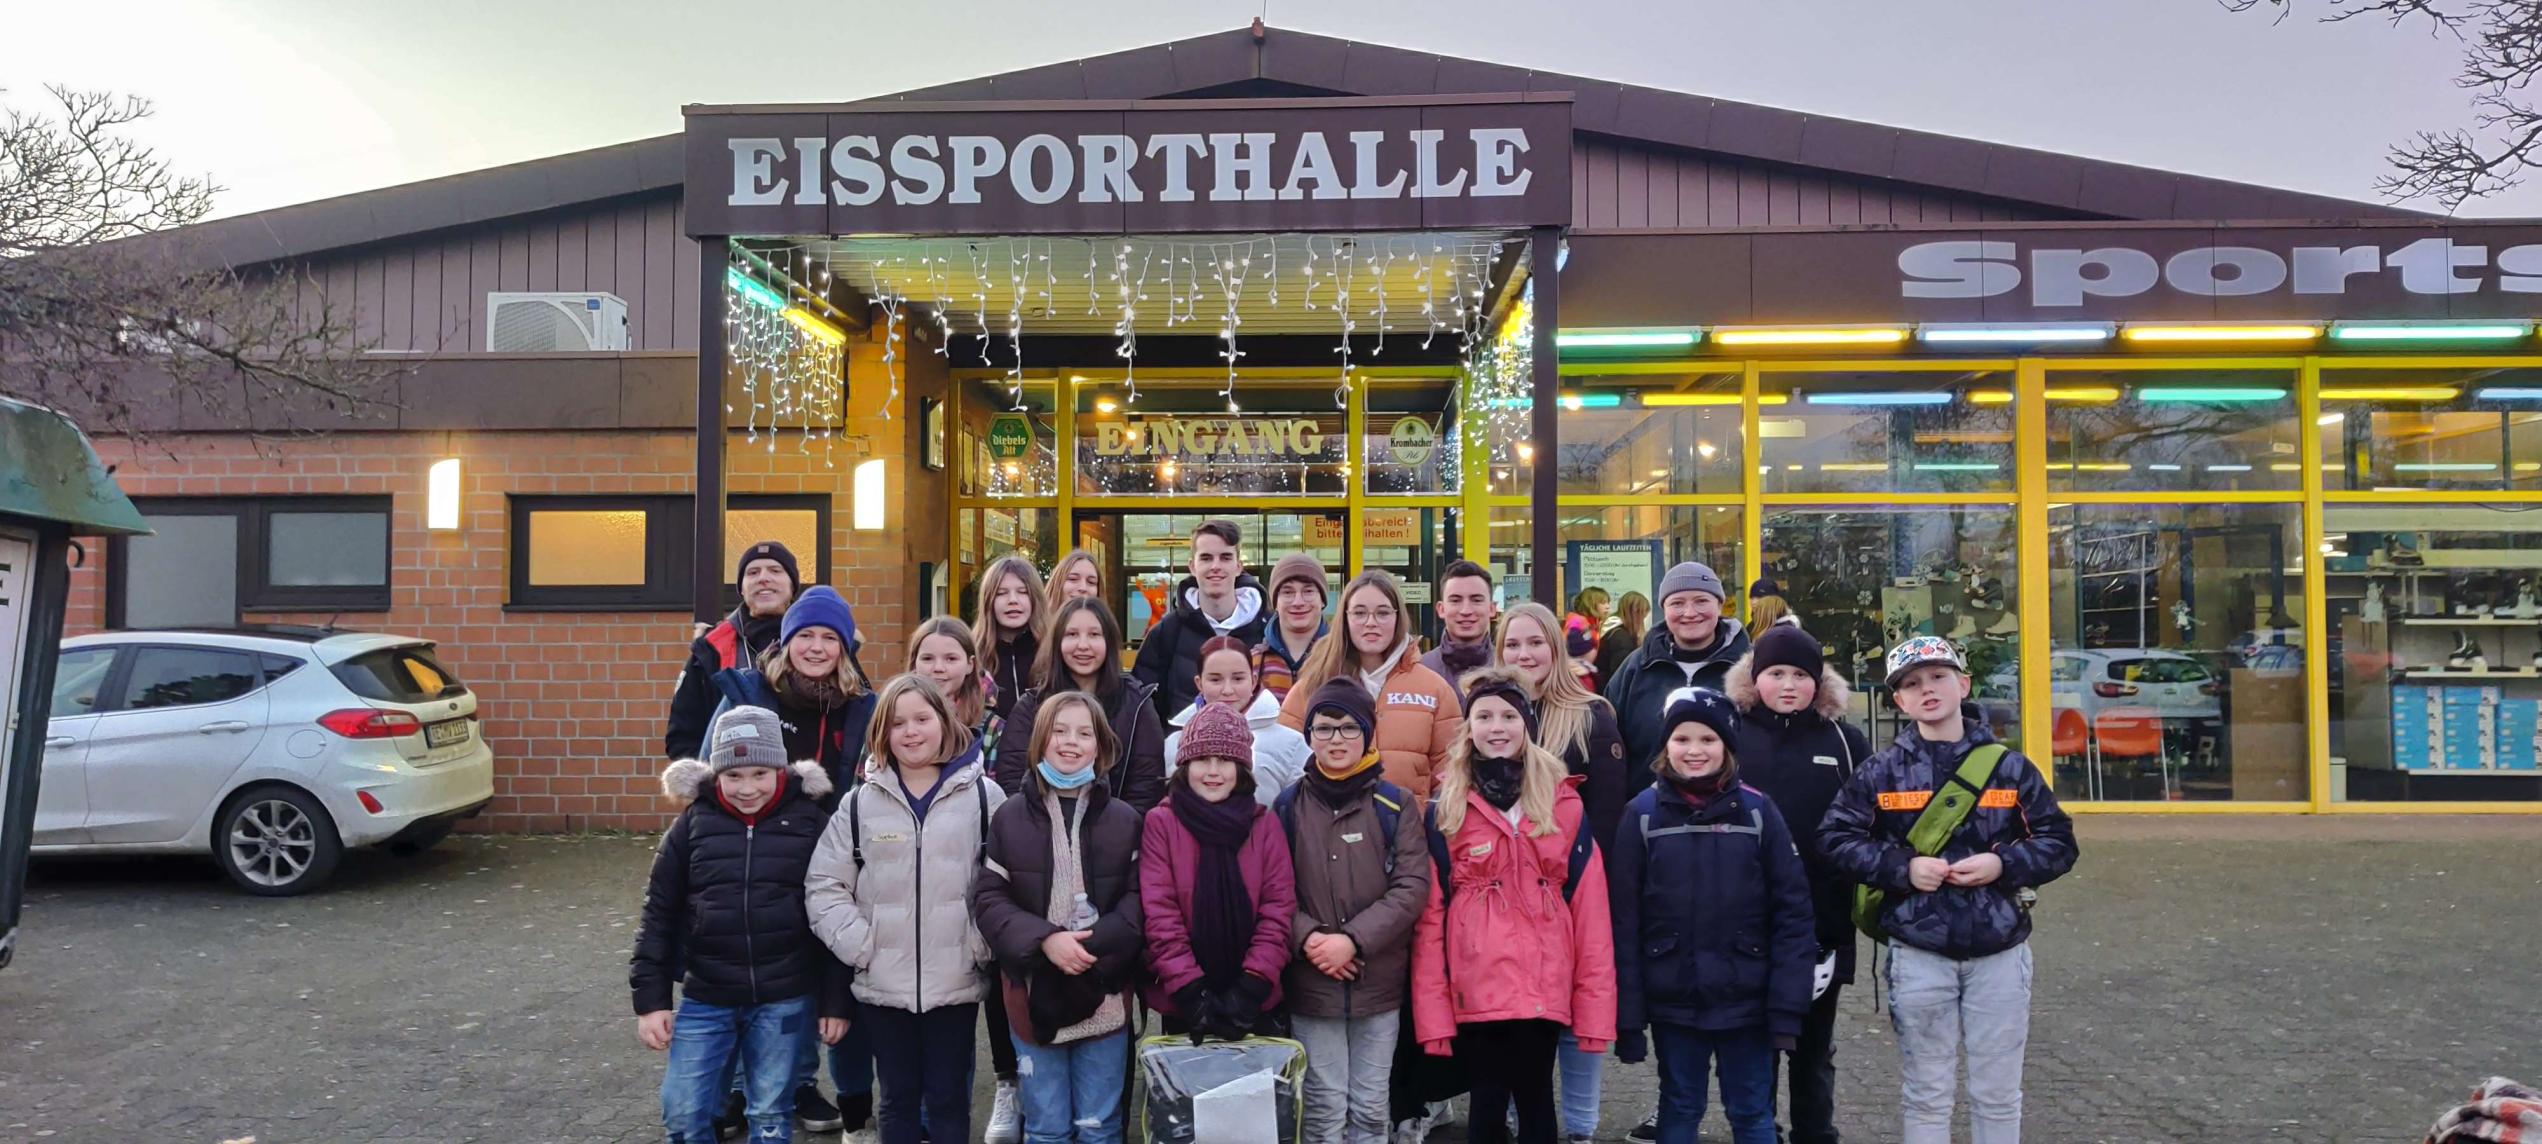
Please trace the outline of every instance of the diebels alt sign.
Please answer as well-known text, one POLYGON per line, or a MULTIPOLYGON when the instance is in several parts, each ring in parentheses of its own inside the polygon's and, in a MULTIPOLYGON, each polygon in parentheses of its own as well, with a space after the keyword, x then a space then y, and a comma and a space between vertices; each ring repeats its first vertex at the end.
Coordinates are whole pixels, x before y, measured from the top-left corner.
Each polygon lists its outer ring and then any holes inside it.
POLYGON ((691 108, 686 132, 686 228, 691 235, 1035 234, 1344 229, 1422 229, 1559 225, 1570 216, 1570 103, 1561 97, 1509 96, 1440 102, 1415 100, 1185 101, 1120 104, 892 104, 813 108, 691 108))

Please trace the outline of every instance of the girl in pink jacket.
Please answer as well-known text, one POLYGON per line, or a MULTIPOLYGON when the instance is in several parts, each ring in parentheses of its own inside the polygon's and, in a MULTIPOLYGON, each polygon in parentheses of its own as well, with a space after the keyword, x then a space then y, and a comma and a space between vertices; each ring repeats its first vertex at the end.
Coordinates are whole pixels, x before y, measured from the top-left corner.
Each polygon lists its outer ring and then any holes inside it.
POLYGON ((1237 1040, 1255 1031, 1280 1001, 1279 981, 1290 956, 1289 934, 1296 907, 1293 866, 1281 821, 1256 801, 1251 730, 1243 713, 1230 705, 1204 704, 1183 729, 1166 800, 1146 815, 1141 851, 1140 885, 1149 968, 1148 1005, 1164 1016, 1167 1033, 1237 1040))
POLYGON ((1534 711, 1516 674, 1508 668, 1490 668, 1467 676, 1464 732, 1451 752, 1430 810, 1434 859, 1444 864, 1416 931, 1413 959, 1414 1032, 1428 1053, 1456 1056, 1472 1081, 1469 1138, 1479 1144, 1507 1142, 1505 1109, 1514 1101, 1523 1144, 1554 1144, 1558 1131, 1552 1084, 1558 1037, 1568 1027, 1584 1052, 1603 1053, 1616 1034, 1616 977, 1603 862, 1583 824, 1583 805, 1562 761, 1535 744, 1534 711))

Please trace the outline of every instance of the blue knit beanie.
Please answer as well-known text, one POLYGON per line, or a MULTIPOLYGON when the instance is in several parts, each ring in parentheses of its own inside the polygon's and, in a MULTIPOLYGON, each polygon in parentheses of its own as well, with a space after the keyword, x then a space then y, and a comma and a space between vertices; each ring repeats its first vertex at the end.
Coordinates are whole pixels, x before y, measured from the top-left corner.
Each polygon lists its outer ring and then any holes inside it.
POLYGON ((852 648, 857 644, 856 628, 851 609, 836 590, 826 585, 818 585, 804 591, 787 610, 782 621, 780 643, 789 642, 798 632, 811 627, 826 627, 834 631, 845 645, 852 648))

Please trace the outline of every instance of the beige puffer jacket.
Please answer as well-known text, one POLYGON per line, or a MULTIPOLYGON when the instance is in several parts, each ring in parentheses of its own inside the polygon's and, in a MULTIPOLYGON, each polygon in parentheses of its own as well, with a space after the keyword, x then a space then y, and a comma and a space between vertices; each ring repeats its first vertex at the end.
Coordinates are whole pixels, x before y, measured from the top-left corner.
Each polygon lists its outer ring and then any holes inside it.
POLYGON ((859 1002, 915 1012, 985 1000, 989 995, 989 950, 972 920, 969 898, 980 867, 985 823, 1006 796, 984 773, 975 754, 945 771, 922 824, 895 774, 885 771, 856 785, 831 819, 810 864, 806 881, 806 907, 814 932, 854 974, 853 994, 859 1002), (864 862, 860 870, 854 857, 860 829, 864 862))

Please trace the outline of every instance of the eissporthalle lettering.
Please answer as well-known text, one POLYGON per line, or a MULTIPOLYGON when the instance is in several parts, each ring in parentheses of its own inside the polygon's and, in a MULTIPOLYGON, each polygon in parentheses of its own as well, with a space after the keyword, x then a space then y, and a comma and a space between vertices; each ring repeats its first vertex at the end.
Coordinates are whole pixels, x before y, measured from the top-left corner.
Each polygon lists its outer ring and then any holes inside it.
POLYGON ((1537 175, 1525 162, 1534 145, 1525 127, 1481 127, 1452 131, 1444 129, 1265 132, 1031 134, 1015 140, 988 134, 864 134, 734 137, 724 141, 731 160, 727 206, 972 205, 1006 192, 1031 205, 1141 203, 1498 198, 1524 196, 1537 175))

